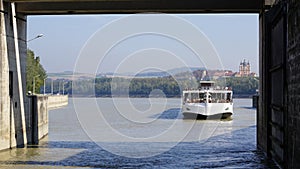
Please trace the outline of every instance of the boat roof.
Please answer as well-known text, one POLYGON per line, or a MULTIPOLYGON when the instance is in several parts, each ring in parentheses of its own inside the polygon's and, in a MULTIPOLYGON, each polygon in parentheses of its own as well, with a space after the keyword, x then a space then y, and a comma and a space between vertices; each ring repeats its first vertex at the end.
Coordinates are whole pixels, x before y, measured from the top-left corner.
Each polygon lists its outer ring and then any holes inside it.
POLYGON ((214 93, 232 93, 232 90, 228 90, 224 89, 220 90, 200 90, 194 89, 196 90, 184 90, 183 93, 207 93, 205 92, 214 93))
POLYGON ((200 81, 200 83, 199 87, 213 87, 215 83, 214 81, 200 81))
POLYGON ((215 84, 215 82, 213 81, 200 81, 200 84, 204 83, 215 84))

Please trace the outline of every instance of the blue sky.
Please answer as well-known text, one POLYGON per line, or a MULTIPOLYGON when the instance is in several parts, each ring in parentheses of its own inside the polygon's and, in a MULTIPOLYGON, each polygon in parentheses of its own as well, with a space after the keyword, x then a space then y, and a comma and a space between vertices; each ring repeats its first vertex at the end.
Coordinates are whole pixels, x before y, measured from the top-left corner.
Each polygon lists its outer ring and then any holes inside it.
MULTIPOLYGON (((36 55, 41 57, 41 61, 47 72, 59 72, 73 70, 77 59, 86 43, 104 26, 125 16, 126 15, 63 15, 61 16, 29 16, 28 21, 27 38, 30 39, 34 37, 38 34, 45 34, 42 38, 29 42, 28 47, 36 53, 36 55)), ((175 15, 191 23, 199 29, 211 42, 214 46, 219 56, 224 69, 230 69, 238 72, 238 66, 241 60, 245 59, 250 61, 252 67, 252 71, 258 73, 258 15, 254 14, 224 14, 226 15, 218 14, 213 15, 209 14, 197 14, 193 15, 175 15)), ((188 66, 204 66, 199 63, 192 60, 188 56, 193 55, 187 50, 181 49, 177 43, 162 37, 151 36, 143 36, 132 39, 129 39, 126 43, 121 45, 111 52, 111 56, 108 54, 105 64, 100 65, 102 72, 109 72, 114 71, 116 66, 122 59, 117 59, 123 57, 122 55, 126 53, 127 56, 145 47, 162 46, 171 53, 174 51, 181 52, 182 58, 188 66), (147 45, 144 46, 140 44, 147 42, 147 45)), ((165 65, 167 70, 175 67, 179 65, 171 62, 165 65)), ((142 55, 151 54, 141 52, 142 55)), ((156 50, 154 53, 159 55, 156 50)), ((169 29, 175 29, 171 27, 169 29)))

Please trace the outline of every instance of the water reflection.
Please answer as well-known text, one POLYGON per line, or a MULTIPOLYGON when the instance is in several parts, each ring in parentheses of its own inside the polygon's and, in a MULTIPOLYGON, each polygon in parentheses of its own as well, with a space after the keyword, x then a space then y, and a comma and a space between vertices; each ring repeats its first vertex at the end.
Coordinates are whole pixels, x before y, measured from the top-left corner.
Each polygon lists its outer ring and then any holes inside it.
MULTIPOLYGON (((33 167, 39 167, 44 168, 45 166, 70 167, 112 168, 125 167, 144 168, 151 168, 159 166, 159 168, 192 168, 196 167, 203 168, 217 168, 221 167, 242 168, 262 168, 275 167, 270 161, 266 160, 261 152, 257 150, 255 144, 256 144, 254 135, 249 133, 256 133, 256 126, 250 126, 250 127, 232 132, 232 133, 213 137, 201 142, 182 142, 169 151, 155 157, 137 159, 118 156, 104 150, 95 143, 88 141, 45 141, 37 148, 18 149, 16 155, 18 156, 22 155, 22 159, 11 159, 1 160, 1 165, 5 165, 12 168, 20 165, 29 165, 33 167), (40 157, 42 151, 47 151, 48 155, 55 156, 60 155, 61 149, 71 156, 58 160, 41 160, 40 157)), ((121 149, 123 144, 138 144, 136 143, 108 143, 113 145, 121 149)), ((151 144, 158 144, 156 143, 139 143, 143 146, 147 146, 150 148, 146 151, 151 151, 151 144)), ((7 153, 2 152, 1 157, 7 153)), ((17 150, 11 150, 10 153, 16 151, 17 150)), ((127 150, 134 152, 134 150, 127 150)))
MULTIPOLYGON (((31 146, 21 149, 14 149, 0 152, 0 168, 65 168, 74 167, 79 168, 83 167, 96 168, 276 168, 275 164, 266 159, 261 151, 257 150, 256 145, 256 125, 255 110, 251 109, 244 109, 252 102, 245 100, 237 100, 235 106, 235 113, 229 121, 225 120, 201 120, 196 122, 194 128, 184 140, 168 151, 152 157, 144 158, 130 158, 113 154, 100 147, 86 136, 74 114, 74 110, 70 107, 60 110, 50 112, 50 130, 49 137, 44 138, 38 146, 31 146), (199 133, 203 128, 203 124, 207 125, 204 131, 209 129, 217 124, 218 126, 214 131, 211 136, 199 139, 199 133)), ((163 149, 174 143, 171 138, 169 141, 161 142, 126 142, 110 141, 99 143, 109 145, 119 151, 126 152, 138 156, 136 146, 145 153, 149 153, 154 152, 153 147, 163 149)), ((180 134, 180 128, 185 126, 194 120, 182 120, 182 116, 176 103, 160 114, 156 114, 148 117, 164 121, 181 120, 177 130, 180 134)), ((151 130, 147 129, 143 130, 151 133, 151 130)), ((163 122, 158 124, 165 125, 163 122)))
POLYGON ((169 120, 176 119, 182 119, 183 117, 183 115, 181 113, 181 109, 179 108, 171 108, 167 110, 166 110, 161 113, 156 114, 152 116, 150 116, 150 118, 161 119, 171 119, 169 120))

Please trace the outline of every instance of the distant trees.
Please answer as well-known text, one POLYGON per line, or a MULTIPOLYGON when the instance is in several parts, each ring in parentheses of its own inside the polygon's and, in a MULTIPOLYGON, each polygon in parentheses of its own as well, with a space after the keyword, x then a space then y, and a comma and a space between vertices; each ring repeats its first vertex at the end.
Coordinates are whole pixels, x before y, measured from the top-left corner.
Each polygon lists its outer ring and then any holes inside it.
POLYGON ((44 81, 44 80, 47 76, 46 72, 40 62, 40 58, 35 56, 34 52, 32 50, 28 49, 27 51, 27 55, 26 74, 26 91, 32 91, 33 89, 33 81, 35 81, 35 93, 40 93, 40 87, 43 85, 44 81))
POLYGON ((129 96, 149 96, 152 91, 156 89, 159 90, 160 90, 168 97, 173 97, 180 96, 181 94, 181 92, 180 87, 174 78, 170 77, 164 77, 160 78, 140 78, 132 79, 129 86, 129 96))
POLYGON ((259 85, 259 81, 258 77, 228 77, 226 78, 221 78, 217 80, 217 85, 223 86, 227 86, 232 88, 234 95, 252 95, 256 93, 256 89, 258 89, 259 85))
MULTIPOLYGON (((198 88, 199 81, 202 76, 202 71, 194 71, 193 73, 189 73, 185 72, 176 74, 172 76, 158 77, 147 77, 143 78, 139 77, 133 78, 113 77, 115 78, 107 77, 98 77, 94 79, 77 79, 73 81, 66 79, 57 79, 53 81, 54 85, 54 93, 62 93, 62 87, 58 84, 64 84, 64 93, 75 96, 81 96, 85 97, 88 96, 105 97, 118 96, 141 97, 148 97, 155 90, 159 90, 163 92, 166 97, 181 97, 181 90, 188 89, 194 89, 198 88)), ((250 96, 256 93, 256 89, 258 89, 259 81, 257 77, 226 77, 215 80, 217 86, 227 86, 232 88, 235 96, 239 97, 243 97, 250 96)), ((50 84, 46 84, 46 91, 50 91, 50 84)))
POLYGON ((175 97, 181 95, 180 88, 176 81, 172 77, 152 78, 135 78, 131 79, 118 77, 114 78, 101 77, 94 80, 79 80, 73 81, 73 85, 66 88, 67 92, 75 96, 89 96, 95 94, 95 96, 100 97, 120 96, 141 97, 148 97, 151 92, 156 89, 160 90, 168 97, 175 97))
MULTIPOLYGON (((160 90, 168 97, 181 97, 181 90, 191 88, 197 88, 199 81, 203 75, 203 70, 196 70, 191 73, 189 72, 184 72, 169 76, 153 78, 127 78, 117 77, 113 78, 107 77, 101 77, 93 79, 76 80, 72 81, 67 79, 58 79, 53 81, 53 93, 61 93, 62 88, 64 88, 64 93, 76 96, 90 96, 94 95, 98 97, 122 96, 139 97, 148 97, 154 89, 160 90)), ((34 52, 28 48, 27 53, 26 78, 26 91, 32 91, 33 87, 33 81, 35 81, 35 92, 40 94, 40 89, 44 84, 44 80, 47 76, 46 72, 40 62, 40 58, 35 56, 34 52)), ((259 81, 257 77, 228 77, 224 78, 220 78, 216 81, 216 85, 223 86, 227 86, 232 88, 235 95, 252 95, 256 93, 256 89, 258 89, 259 81)), ((46 87, 46 91, 51 91, 51 85, 48 80, 46 87)))

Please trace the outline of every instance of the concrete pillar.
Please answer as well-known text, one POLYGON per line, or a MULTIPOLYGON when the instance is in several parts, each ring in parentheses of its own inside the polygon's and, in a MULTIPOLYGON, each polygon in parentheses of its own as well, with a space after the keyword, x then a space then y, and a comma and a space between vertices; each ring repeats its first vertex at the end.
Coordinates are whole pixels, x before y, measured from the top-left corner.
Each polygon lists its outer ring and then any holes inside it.
POLYGON ((6 21, 7 14, 5 14, 4 3, 3 5, 3 0, 0 0, 0 53, 0 150, 9 148, 10 146, 10 112, 9 85, 9 66, 8 59, 6 31, 5 25, 6 21))
POLYGON ((259 16, 259 79, 260 83, 259 88, 259 100, 257 110, 257 141, 258 147, 267 152, 267 127, 268 121, 267 123, 267 118, 266 107, 267 109, 265 92, 267 89, 267 87, 265 83, 266 77, 266 70, 265 63, 266 65, 265 47, 266 43, 265 38, 265 16, 264 11, 262 11, 259 16))
POLYGON ((13 16, 13 7, 8 3, 8 15, 10 21, 6 23, 8 40, 9 69, 13 77, 12 84, 13 82, 12 88, 12 92, 13 96, 11 98, 13 118, 12 122, 16 125, 12 131, 16 132, 11 136, 15 136, 12 140, 13 146, 23 147, 27 142, 27 137, 25 121, 25 109, 24 107, 26 83, 26 23, 26 17, 19 14, 17 16, 13 16))
POLYGON ((26 86, 26 61, 27 55, 26 32, 26 16, 19 14, 15 17, 13 15, 13 9, 10 3, 0 0, 1 10, 0 14, 1 18, 1 24, 0 57, 0 128, 0 150, 16 146, 21 147, 28 142, 27 137, 26 127, 30 127, 25 124, 27 112, 25 108, 26 102, 25 92, 26 86), (15 24, 15 30, 13 29, 15 24))

